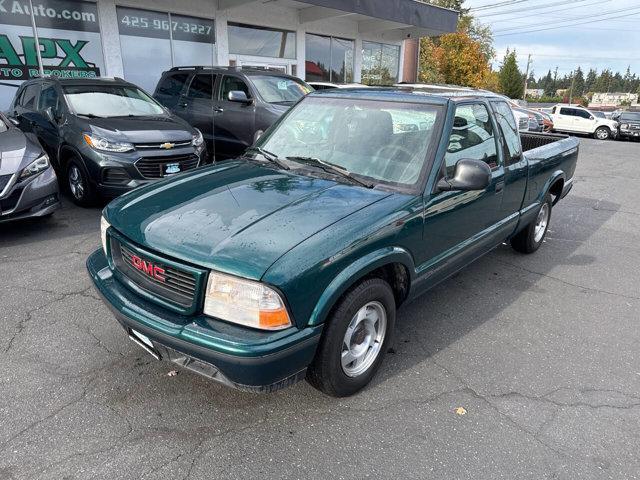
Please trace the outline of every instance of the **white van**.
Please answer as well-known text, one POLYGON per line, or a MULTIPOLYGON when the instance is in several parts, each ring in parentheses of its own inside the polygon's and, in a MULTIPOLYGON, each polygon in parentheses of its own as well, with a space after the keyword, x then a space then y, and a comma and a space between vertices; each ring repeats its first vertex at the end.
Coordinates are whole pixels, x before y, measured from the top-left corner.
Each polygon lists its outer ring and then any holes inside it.
POLYGON ((595 139, 603 140, 614 138, 617 134, 618 122, 604 118, 600 118, 596 116, 586 108, 577 105, 561 104, 557 104, 552 109, 551 114, 554 126, 553 131, 593 135, 595 139))

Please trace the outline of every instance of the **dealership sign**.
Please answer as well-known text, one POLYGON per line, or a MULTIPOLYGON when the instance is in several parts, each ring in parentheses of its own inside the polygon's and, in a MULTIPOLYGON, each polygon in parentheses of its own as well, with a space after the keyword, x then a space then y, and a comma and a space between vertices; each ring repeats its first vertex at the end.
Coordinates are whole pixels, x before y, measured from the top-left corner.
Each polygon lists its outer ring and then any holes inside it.
POLYGON ((33 0, 32 11, 28 0, 0 0, 0 82, 4 82, 0 90, 0 109, 4 108, 15 93, 15 88, 9 88, 11 84, 18 86, 22 81, 39 75, 38 50, 42 61, 42 66, 45 74, 67 78, 95 77, 104 72, 104 64, 96 4, 82 1, 58 0, 33 0), (37 30, 37 41, 32 26, 32 16, 37 30))

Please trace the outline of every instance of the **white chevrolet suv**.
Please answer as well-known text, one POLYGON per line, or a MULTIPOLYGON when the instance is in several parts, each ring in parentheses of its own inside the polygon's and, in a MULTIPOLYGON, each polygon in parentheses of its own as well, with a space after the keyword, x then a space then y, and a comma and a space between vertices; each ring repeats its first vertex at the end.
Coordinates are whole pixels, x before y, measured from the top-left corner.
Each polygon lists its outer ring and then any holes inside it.
POLYGON ((581 106, 565 104, 557 104, 552 108, 551 113, 554 131, 563 132, 593 135, 596 139, 603 140, 614 138, 617 134, 618 123, 616 121, 598 117, 587 109, 581 106))

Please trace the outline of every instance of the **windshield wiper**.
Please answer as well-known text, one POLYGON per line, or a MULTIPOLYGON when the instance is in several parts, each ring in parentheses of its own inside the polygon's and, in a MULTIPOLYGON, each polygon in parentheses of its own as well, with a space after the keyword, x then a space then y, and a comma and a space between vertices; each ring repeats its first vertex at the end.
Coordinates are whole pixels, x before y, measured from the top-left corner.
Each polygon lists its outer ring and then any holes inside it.
POLYGON ((89 118, 107 118, 102 116, 101 116, 90 113, 79 113, 76 115, 83 116, 89 118))
POLYGON ((374 188, 374 184, 361 180, 353 176, 353 174, 344 168, 329 162, 314 157, 296 156, 288 156, 286 159, 317 167, 329 173, 337 174, 351 181, 367 188, 374 188))
POLYGON ((255 152, 263 156, 268 161, 277 165, 281 168, 286 170, 290 170, 290 167, 281 161, 277 155, 264 149, 260 147, 255 146, 251 146, 246 149, 245 153, 251 152, 255 152))

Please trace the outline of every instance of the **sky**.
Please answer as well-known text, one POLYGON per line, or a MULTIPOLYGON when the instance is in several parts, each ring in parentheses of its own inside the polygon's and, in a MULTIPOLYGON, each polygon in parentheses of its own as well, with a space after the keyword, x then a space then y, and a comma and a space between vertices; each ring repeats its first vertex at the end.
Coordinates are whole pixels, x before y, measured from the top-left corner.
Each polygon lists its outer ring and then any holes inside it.
POLYGON ((537 78, 558 67, 558 75, 568 74, 578 66, 585 72, 594 67, 599 71, 606 68, 624 73, 629 64, 633 73, 640 74, 640 0, 466 0, 464 6, 471 9, 471 13, 484 24, 490 25, 494 33, 494 45, 497 53, 494 66, 498 67, 507 49, 516 50, 520 67, 525 72, 528 54, 532 55, 532 68, 537 78))

